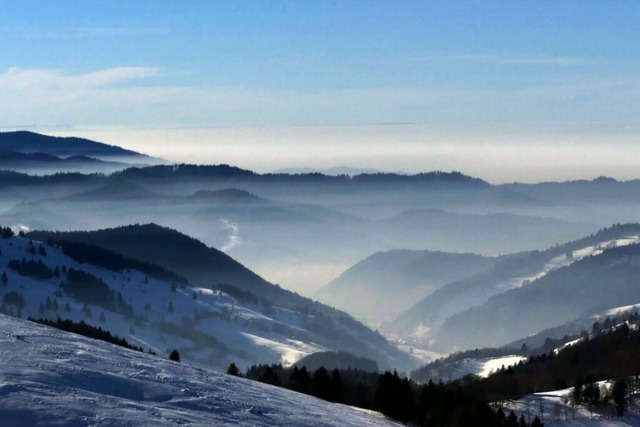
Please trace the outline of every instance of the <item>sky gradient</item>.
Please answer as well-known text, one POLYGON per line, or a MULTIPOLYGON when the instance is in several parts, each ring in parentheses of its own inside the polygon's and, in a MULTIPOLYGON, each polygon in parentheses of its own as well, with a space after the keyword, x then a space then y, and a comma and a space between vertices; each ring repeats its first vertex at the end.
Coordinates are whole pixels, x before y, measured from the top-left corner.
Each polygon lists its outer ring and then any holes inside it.
POLYGON ((606 175, 622 179, 638 178, 640 129, 640 4, 635 1, 401 1, 113 1, 95 2, 0 0, 0 126, 3 130, 28 129, 52 134, 84 136, 175 160, 198 163, 229 163, 263 172, 284 167, 327 167, 344 165, 394 171, 458 170, 495 182, 588 178, 606 175))

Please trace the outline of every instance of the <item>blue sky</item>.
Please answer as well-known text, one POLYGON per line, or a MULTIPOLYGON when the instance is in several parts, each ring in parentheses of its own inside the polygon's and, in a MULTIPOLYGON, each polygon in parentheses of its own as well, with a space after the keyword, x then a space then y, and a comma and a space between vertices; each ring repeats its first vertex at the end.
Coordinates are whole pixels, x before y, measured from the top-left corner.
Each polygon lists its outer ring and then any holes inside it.
POLYGON ((607 175, 631 179, 640 165, 634 156, 640 135, 640 3, 633 1, 236 1, 110 1, 96 2, 0 0, 0 125, 5 129, 30 128, 50 133, 87 136, 182 161, 226 162, 261 170, 292 166, 328 167, 341 164, 411 172, 436 169, 457 169, 495 181, 553 179, 607 175))

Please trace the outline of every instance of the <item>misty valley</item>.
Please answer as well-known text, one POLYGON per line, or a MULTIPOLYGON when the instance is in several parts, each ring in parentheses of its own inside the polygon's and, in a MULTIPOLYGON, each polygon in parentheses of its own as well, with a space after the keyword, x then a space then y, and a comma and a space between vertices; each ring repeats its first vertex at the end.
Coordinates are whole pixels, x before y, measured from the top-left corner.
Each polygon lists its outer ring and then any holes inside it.
MULTIPOLYGON (((0 133, 0 342, 3 360, 37 360, 41 374, 24 374, 27 381, 6 370, 0 389, 0 412, 20 425, 20 408, 59 390, 55 372, 72 387, 87 381, 86 392, 140 403, 140 411, 162 406, 168 424, 207 423, 205 396, 221 394, 205 378, 234 390, 244 388, 251 403, 241 417, 246 425, 273 425, 295 419, 301 425, 314 425, 304 414, 278 412, 277 404, 254 410, 265 392, 278 402, 315 398, 366 409, 341 416, 347 425, 385 425, 396 422, 418 425, 549 425, 589 414, 623 414, 636 397, 640 367, 640 180, 619 181, 611 178, 557 182, 494 184, 461 172, 426 171, 418 174, 383 173, 372 170, 331 174, 314 171, 256 172, 234 166, 181 164, 93 141, 20 131, 0 133), (79 357, 85 378, 72 379, 71 374, 51 361, 79 357), (103 378, 91 372, 91 352, 104 367, 103 378), (181 418, 178 408, 192 407, 196 418, 181 418), (126 344, 126 351, 85 337, 126 344), (180 374, 199 379, 194 383, 181 383, 180 374), (279 421, 257 421, 269 413, 279 421)), ((330 420, 331 405, 304 401, 330 420)), ((75 416, 53 411, 59 425, 71 425, 75 416)), ((58 403, 74 413, 82 410, 71 401, 58 403)), ((326 425, 341 425, 338 416, 326 425)), ((99 403, 112 411, 108 399, 99 403)))

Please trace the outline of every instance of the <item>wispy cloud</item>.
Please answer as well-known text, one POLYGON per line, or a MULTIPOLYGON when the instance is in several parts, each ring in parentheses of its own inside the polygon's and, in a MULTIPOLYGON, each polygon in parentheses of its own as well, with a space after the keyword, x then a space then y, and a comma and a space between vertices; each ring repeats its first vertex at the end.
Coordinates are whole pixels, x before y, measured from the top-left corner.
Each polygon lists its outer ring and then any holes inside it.
POLYGON ((586 61, 578 58, 558 56, 542 56, 536 55, 526 56, 486 53, 464 53, 460 54, 437 54, 425 56, 420 58, 421 61, 438 62, 490 63, 499 65, 544 66, 577 66, 586 64, 586 61))
POLYGON ((476 55, 476 59, 482 61, 491 62, 499 64, 512 65, 550 66, 572 66, 581 65, 585 62, 576 58, 553 56, 535 56, 527 57, 500 55, 476 55))
POLYGON ((13 67, 0 75, 0 93, 6 94, 15 91, 25 91, 24 95, 49 94, 55 93, 59 94, 68 93, 80 90, 108 86, 130 80, 150 77, 158 74, 159 70, 152 67, 115 67, 88 73, 76 74, 67 74, 60 70, 42 69, 24 69, 13 67))
POLYGON ((217 126, 277 126, 316 125, 325 126, 382 123, 421 123, 458 126, 519 124, 552 122, 575 123, 590 123, 601 122, 627 126, 640 124, 640 81, 636 79, 607 81, 603 80, 573 80, 538 86, 495 89, 410 87, 402 88, 357 88, 317 90, 294 90, 230 87, 200 87, 151 84, 149 79, 162 73, 155 67, 115 67, 87 73, 70 74, 60 70, 12 68, 0 74, 0 126, 18 123, 111 127, 178 128, 217 126))
POLYGON ((93 37, 135 37, 160 34, 168 32, 166 28, 142 27, 86 27, 82 28, 77 28, 77 34, 93 37))

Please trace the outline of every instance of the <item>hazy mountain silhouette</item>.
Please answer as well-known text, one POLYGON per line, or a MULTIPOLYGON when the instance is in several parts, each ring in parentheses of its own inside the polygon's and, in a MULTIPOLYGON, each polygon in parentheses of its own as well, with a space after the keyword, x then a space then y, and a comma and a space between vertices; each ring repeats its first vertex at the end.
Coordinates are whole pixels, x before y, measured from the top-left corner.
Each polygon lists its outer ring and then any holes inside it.
POLYGON ((82 138, 72 137, 57 137, 49 136, 27 131, 15 131, 13 132, 0 132, 0 149, 13 151, 23 153, 42 153, 60 157, 76 156, 81 155, 96 158, 127 158, 136 159, 141 162, 147 162, 153 159, 146 155, 130 150, 124 149, 120 147, 97 142, 82 138))
POLYGON ((511 253, 531 249, 541 249, 557 243, 573 239, 592 232, 598 228, 595 224, 574 222, 552 218, 504 213, 479 214, 475 213, 460 213, 438 209, 412 209, 391 217, 381 219, 372 223, 371 233, 378 238, 388 241, 402 242, 402 248, 419 249, 427 247, 450 252, 465 250, 480 254, 511 253))
POLYGON ((376 253, 357 263, 319 291, 316 295, 321 301, 354 314, 358 317, 375 323, 391 320, 411 306, 443 285, 475 274, 491 267, 498 261, 498 257, 485 257, 473 254, 463 254, 434 251, 391 250, 376 253))
MULTIPOLYGON (((587 265, 590 254, 597 254, 613 241, 617 239, 640 235, 640 224, 625 224, 611 227, 581 239, 552 247, 544 251, 532 251, 506 256, 501 259, 493 266, 482 272, 445 285, 415 304, 386 327, 397 333, 414 334, 414 339, 424 343, 432 341, 437 335, 437 348, 446 350, 450 349, 449 345, 462 348, 497 345, 497 341, 485 336, 489 341, 485 344, 478 344, 480 335, 474 336, 482 327, 486 327, 488 336, 495 330, 512 330, 509 321, 503 324, 501 320, 490 321, 473 326, 469 325, 454 334, 450 326, 445 332, 439 332, 439 327, 452 322, 457 325, 473 319, 466 314, 476 310, 475 306, 489 306, 489 301, 502 301, 502 294, 521 296, 524 289, 544 282, 550 276, 561 270, 573 268, 579 271, 579 265, 587 265), (425 326, 430 330, 425 335, 416 334, 425 326)), ((500 338, 502 333, 495 332, 495 339, 499 340, 504 339, 504 343, 578 317, 575 313, 569 315, 569 319, 561 320, 553 316, 546 317, 544 309, 538 321, 529 318, 531 330, 525 334, 513 327, 513 336, 500 338)), ((519 299, 509 310, 518 313, 520 308, 528 309, 536 304, 529 301, 527 295, 519 299)), ((495 313, 507 310, 494 304, 483 312, 489 317, 501 318, 495 313)), ((579 286, 580 280, 571 282, 566 287, 579 286)), ((556 299, 571 298, 561 293, 556 299)), ((599 304, 599 297, 591 300, 592 304, 599 304)), ((589 310, 588 301, 585 301, 584 312, 589 310)), ((579 289, 574 289, 578 299, 580 294, 579 289)), ((561 310, 561 301, 556 309, 561 310)), ((603 293, 608 287, 603 286, 603 293)), ((626 250, 621 246, 620 251, 626 250)))
POLYGON ((640 245, 634 245, 606 250, 600 255, 585 258, 569 266, 551 272, 539 279, 523 286, 492 297, 485 303, 453 316, 443 324, 435 340, 439 348, 472 348, 480 346, 492 346, 506 344, 514 340, 578 318, 588 314, 594 314, 606 309, 640 302, 640 290, 637 279, 640 275, 640 245))
POLYGON ((162 197, 149 190, 139 185, 119 179, 110 179, 105 184, 94 189, 89 190, 66 197, 65 200, 84 201, 97 200, 101 201, 118 200, 133 200, 140 201, 162 197))

